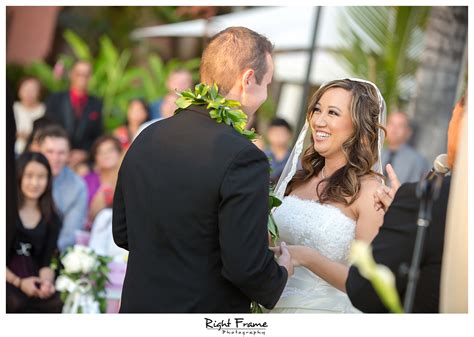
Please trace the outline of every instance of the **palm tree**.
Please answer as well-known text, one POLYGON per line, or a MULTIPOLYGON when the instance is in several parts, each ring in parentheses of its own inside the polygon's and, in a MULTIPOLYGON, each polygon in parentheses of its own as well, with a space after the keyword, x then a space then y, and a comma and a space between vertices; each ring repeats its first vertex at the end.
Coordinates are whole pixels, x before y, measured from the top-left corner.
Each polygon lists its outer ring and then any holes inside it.
POLYGON ((416 94, 409 111, 414 117, 415 123, 420 127, 415 134, 415 147, 431 162, 438 154, 446 151, 447 136, 447 128, 458 90, 459 84, 464 77, 462 73, 463 62, 467 62, 466 56, 467 46, 468 12, 467 7, 440 7, 432 7, 429 17, 426 35, 426 45, 416 77, 416 94))
POLYGON ((399 108, 408 101, 411 88, 415 82, 414 77, 419 58, 423 50, 423 34, 429 9, 428 7, 390 7, 373 6, 369 7, 347 7, 340 24, 341 34, 345 39, 344 43, 348 46, 339 50, 334 54, 343 62, 349 72, 356 76, 370 80, 378 85, 384 97, 389 110, 399 108))

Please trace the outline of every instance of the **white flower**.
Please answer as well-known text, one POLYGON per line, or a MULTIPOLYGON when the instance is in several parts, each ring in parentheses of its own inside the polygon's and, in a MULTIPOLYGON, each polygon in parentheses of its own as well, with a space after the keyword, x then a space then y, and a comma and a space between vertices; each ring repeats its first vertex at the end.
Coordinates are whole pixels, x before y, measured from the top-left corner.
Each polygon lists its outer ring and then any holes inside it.
POLYGON ((88 273, 92 270, 96 263, 96 259, 92 256, 83 254, 81 254, 81 260, 82 272, 84 273, 88 273))
POLYGON ((379 264, 378 264, 375 269, 375 273, 379 280, 384 284, 388 286, 395 286, 395 278, 393 274, 389 268, 383 265, 379 264))
POLYGON ((61 292, 66 291, 70 291, 71 288, 75 287, 74 284, 74 282, 68 277, 64 275, 60 275, 57 279, 55 285, 57 290, 61 292))
POLYGON ((350 253, 350 260, 351 264, 355 264, 358 267, 360 274, 366 278, 370 278, 370 276, 374 271, 375 266, 376 266, 372 256, 371 248, 368 244, 364 242, 359 240, 354 240, 351 246, 350 253))
POLYGON ((90 247, 82 245, 76 245, 75 244, 74 249, 76 252, 85 254, 90 255, 94 252, 93 251, 90 247))
POLYGON ((81 271, 81 255, 76 252, 73 250, 63 257, 62 262, 64 266, 67 273, 76 273, 81 271))

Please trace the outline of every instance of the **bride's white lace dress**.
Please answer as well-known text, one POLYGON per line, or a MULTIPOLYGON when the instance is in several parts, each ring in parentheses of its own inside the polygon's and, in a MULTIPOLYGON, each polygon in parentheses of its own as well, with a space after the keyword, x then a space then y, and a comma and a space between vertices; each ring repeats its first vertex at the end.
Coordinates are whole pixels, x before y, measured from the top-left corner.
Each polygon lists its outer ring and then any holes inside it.
MULTIPOLYGON (((291 195, 284 198, 281 206, 276 209, 273 215, 279 229, 281 240, 292 245, 301 245, 313 248, 329 259, 348 265, 349 246, 355 237, 355 221, 344 214, 337 207, 310 200, 304 200, 291 195)), ((329 313, 346 312, 359 312, 351 303, 347 295, 329 284, 304 267, 296 267, 294 275, 290 277, 279 301, 271 312, 325 312, 329 313)))

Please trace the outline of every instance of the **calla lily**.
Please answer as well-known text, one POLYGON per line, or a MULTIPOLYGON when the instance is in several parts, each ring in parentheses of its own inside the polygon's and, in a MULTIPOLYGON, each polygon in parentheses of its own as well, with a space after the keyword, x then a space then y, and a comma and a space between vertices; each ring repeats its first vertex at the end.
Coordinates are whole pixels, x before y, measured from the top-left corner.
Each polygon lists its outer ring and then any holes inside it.
POLYGON ((395 282, 395 277, 389 268, 383 265, 375 263, 372 253, 370 245, 361 241, 355 240, 351 246, 350 255, 350 262, 356 266, 362 276, 370 281, 382 302, 391 312, 398 313, 403 313, 403 311, 396 287, 395 282))

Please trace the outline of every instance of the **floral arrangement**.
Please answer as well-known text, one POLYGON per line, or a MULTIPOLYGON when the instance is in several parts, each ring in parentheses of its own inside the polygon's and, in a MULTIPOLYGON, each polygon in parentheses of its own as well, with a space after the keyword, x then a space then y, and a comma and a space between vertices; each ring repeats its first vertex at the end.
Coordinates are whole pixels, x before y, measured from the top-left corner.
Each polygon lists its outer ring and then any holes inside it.
MULTIPOLYGON (((109 269, 108 264, 112 258, 97 255, 91 248, 81 245, 77 245, 68 248, 61 256, 60 263, 63 267, 56 281, 56 288, 61 294, 61 298, 64 303, 63 313, 105 313, 106 309, 106 296, 105 287, 108 280, 109 269)), ((59 266, 59 261, 53 261, 52 268, 57 270, 59 266)))

